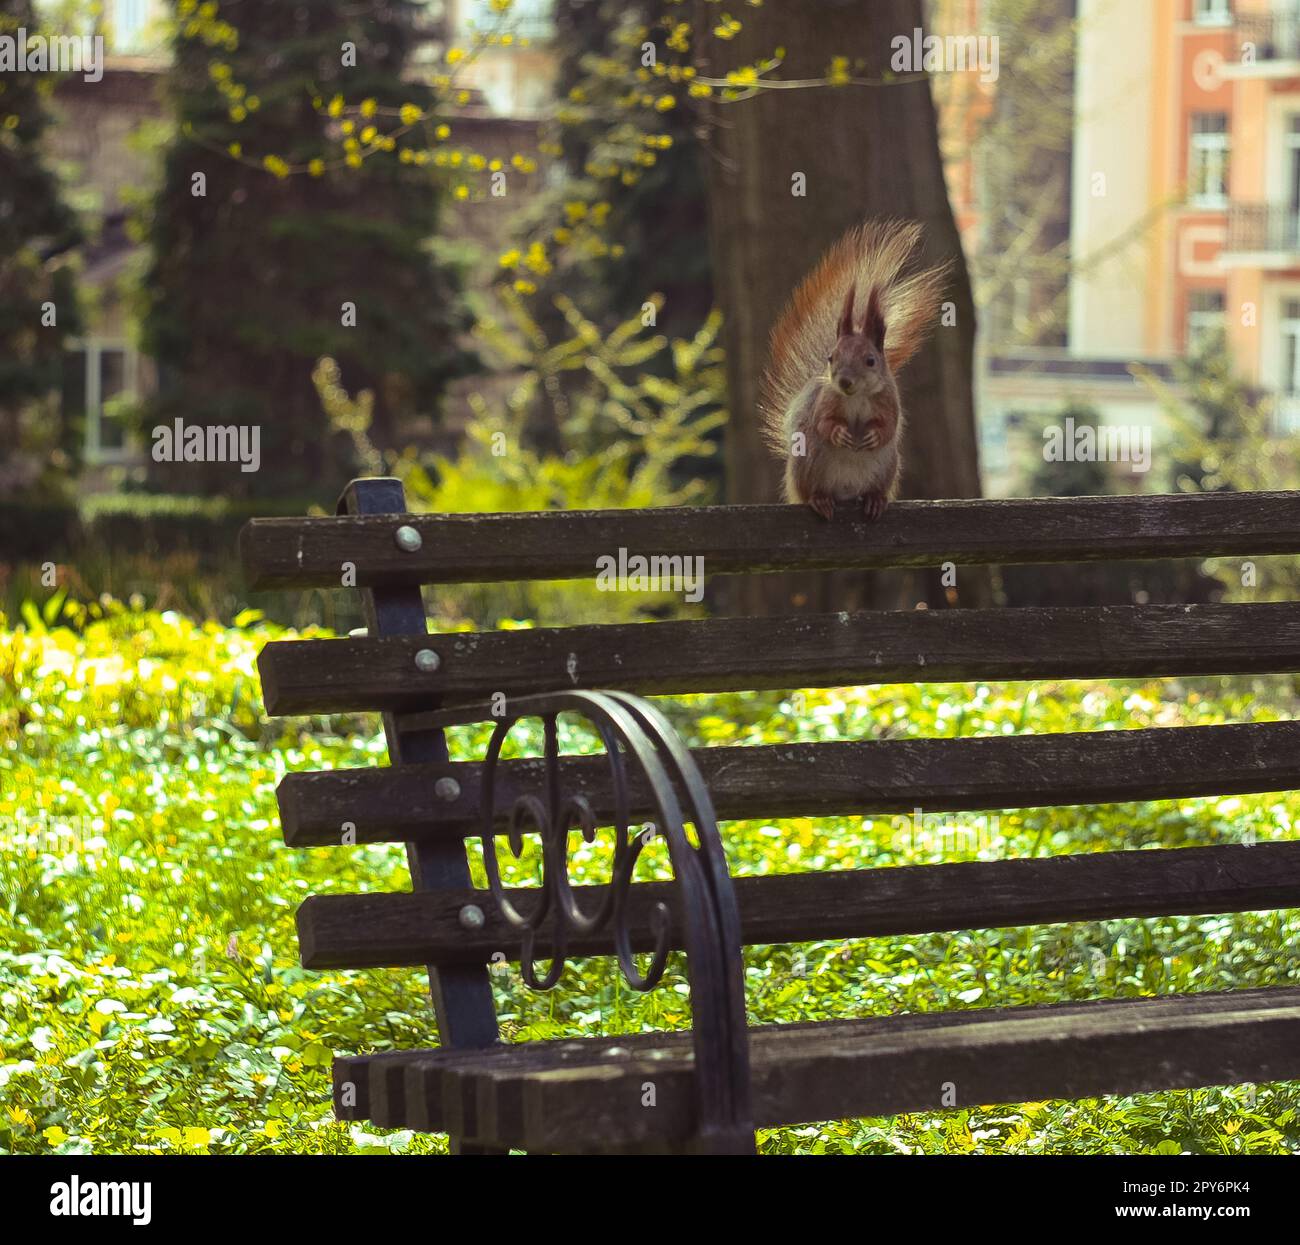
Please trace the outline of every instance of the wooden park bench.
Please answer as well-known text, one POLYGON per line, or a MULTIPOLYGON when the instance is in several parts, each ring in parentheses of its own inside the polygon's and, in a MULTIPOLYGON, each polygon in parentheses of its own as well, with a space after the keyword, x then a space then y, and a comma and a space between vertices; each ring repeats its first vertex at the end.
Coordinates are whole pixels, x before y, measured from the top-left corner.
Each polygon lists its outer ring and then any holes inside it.
POLYGON ((997 1103, 1300 1078, 1300 988, 1273 988, 748 1027, 741 947, 1110 919, 1277 909, 1300 905, 1300 841, 1128 851, 730 879, 715 820, 997 809, 1149 800, 1279 790, 1300 786, 1300 722, 954 739, 867 740, 688 750, 645 695, 912 682, 1185 676, 1300 671, 1300 603, 924 610, 428 634, 420 584, 595 577, 598 558, 616 552, 702 557, 709 574, 1300 553, 1300 495, 1286 493, 898 503, 875 525, 787 506, 484 515, 409 514, 398 481, 372 478, 348 486, 337 517, 253 520, 240 536, 243 560, 253 589, 338 587, 350 566, 364 595, 367 632, 348 638, 268 643, 258 661, 269 715, 382 711, 392 767, 287 775, 277 793, 289 845, 406 842, 413 892, 308 897, 297 915, 303 964, 318 969, 427 965, 441 1044, 437 1049, 345 1055, 333 1065, 338 1117, 450 1134, 456 1150, 753 1152, 755 1127, 997 1103), (553 985, 567 956, 616 955, 631 984, 652 987, 670 952, 684 952, 694 1027, 691 1031, 501 1043, 488 966, 504 954, 538 989, 553 985), (618 845, 610 885, 570 887, 564 860, 574 830, 612 825, 618 845), (540 835, 545 874, 540 887, 503 889, 493 836, 540 835), (671 854, 672 882, 630 881, 645 818, 651 818, 671 854), (483 763, 449 762, 444 728, 492 720, 497 727, 483 763), (606 755, 560 757, 556 715, 585 717, 605 743, 606 755), (544 757, 497 761, 510 725, 531 716, 544 722, 544 757), (473 887, 465 839, 482 835, 490 887, 473 887))

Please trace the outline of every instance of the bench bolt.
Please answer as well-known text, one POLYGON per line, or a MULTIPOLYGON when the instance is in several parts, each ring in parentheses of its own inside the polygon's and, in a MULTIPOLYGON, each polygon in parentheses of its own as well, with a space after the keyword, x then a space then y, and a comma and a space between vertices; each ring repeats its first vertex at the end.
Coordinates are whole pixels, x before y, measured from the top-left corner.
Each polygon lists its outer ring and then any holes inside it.
POLYGON ((420 672, 431 673, 437 671, 440 666, 440 659, 437 653, 430 649, 420 649, 415 656, 415 665, 420 672))
POLYGON ((422 538, 419 532, 413 527, 409 525, 402 525, 397 528, 395 534, 395 542, 400 549, 407 552, 416 552, 422 547, 422 538))
POLYGON ((482 908, 474 904, 468 904, 460 909, 458 918, 461 926, 469 930, 475 930, 482 929, 487 922, 482 908))
POLYGON ((459 798, 461 791, 460 785, 456 779, 444 776, 435 782, 435 792, 439 799, 447 802, 451 802, 459 798))

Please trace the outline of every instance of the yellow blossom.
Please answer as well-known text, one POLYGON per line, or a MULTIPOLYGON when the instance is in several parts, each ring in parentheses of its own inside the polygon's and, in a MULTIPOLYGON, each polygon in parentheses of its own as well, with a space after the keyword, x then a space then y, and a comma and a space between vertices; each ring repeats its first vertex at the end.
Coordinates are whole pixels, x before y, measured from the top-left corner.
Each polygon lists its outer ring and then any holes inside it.
POLYGON ((376 115, 377 109, 377 103, 375 99, 368 98, 362 102, 360 109, 361 115, 366 118, 371 118, 376 115))

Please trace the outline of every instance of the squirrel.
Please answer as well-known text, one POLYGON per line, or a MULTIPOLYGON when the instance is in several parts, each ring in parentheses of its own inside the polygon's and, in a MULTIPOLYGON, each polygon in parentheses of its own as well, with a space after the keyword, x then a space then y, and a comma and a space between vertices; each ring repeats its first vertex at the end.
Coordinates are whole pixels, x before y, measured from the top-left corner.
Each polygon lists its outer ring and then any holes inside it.
POLYGON ((903 270, 922 239, 921 225, 899 221, 869 221, 846 232, 795 291, 773 330, 760 408, 766 442, 786 463, 785 500, 808 505, 821 517, 831 519, 836 500, 859 500, 868 520, 878 519, 897 492, 902 463, 901 450, 904 416, 895 375, 921 346, 938 311, 948 267, 944 264, 905 275, 903 270), (866 295, 862 325, 854 327, 855 299, 860 291, 866 295))

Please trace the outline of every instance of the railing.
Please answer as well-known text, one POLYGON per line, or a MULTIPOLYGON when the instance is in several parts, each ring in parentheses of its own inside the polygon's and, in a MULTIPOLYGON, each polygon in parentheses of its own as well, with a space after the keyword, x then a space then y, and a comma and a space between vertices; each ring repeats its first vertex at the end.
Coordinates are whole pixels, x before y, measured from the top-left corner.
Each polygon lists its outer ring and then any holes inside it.
POLYGON ((1233 203, 1229 207, 1226 251, 1232 253, 1252 253, 1271 252, 1300 253, 1300 215, 1292 207, 1281 205, 1233 203))
POLYGON ((1238 45, 1238 55, 1244 57, 1243 45, 1253 45, 1255 63, 1270 61, 1287 61, 1300 59, 1300 6, 1265 13, 1240 15, 1234 24, 1238 45))

